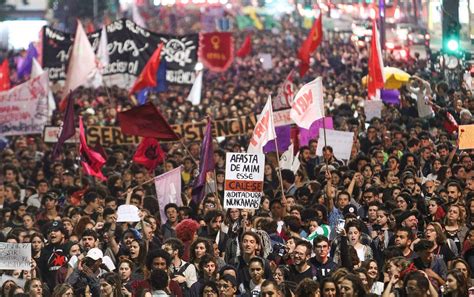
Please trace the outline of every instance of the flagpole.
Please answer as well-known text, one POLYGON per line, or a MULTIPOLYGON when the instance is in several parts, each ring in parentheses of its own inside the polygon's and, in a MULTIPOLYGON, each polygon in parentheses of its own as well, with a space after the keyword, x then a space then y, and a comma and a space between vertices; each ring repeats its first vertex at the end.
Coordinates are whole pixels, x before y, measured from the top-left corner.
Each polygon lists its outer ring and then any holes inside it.
POLYGON ((286 202, 285 192, 283 187, 283 183, 281 171, 280 160, 279 150, 278 148, 277 137, 275 137, 274 140, 276 150, 278 166, 278 173, 280 185, 282 192, 282 197, 286 202))
MULTIPOLYGON (((216 170, 214 165, 214 171, 213 169, 214 174, 215 188, 215 192, 217 199, 219 199, 220 201, 220 199, 217 187, 217 175, 216 170)), ((208 117, 211 123, 211 128, 212 126, 212 124, 213 120, 211 116, 209 114, 208 117)), ((211 144, 212 142, 212 132, 211 134, 211 144)), ((207 180, 206 181, 207 183, 207 180)))

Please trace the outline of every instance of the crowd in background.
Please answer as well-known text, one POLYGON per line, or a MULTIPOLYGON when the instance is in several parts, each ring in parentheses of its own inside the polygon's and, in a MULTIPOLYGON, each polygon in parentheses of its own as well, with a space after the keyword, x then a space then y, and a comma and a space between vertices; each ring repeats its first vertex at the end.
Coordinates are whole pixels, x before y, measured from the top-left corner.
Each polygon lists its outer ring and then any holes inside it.
MULTIPOLYGON (((209 183, 209 190, 199 206, 191 203, 191 190, 197 174, 201 143, 165 143, 166 160, 153 173, 132 162, 135 146, 104 147, 108 159, 102 171, 108 180, 102 182, 81 173, 74 144, 70 144, 58 160, 50 159, 52 146, 44 143, 40 135, 6 137, 0 157, 0 242, 32 243, 32 270, 4 270, 3 274, 10 277, 1 286, 0 296, 393 296, 468 296, 474 270, 474 198, 473 150, 458 150, 457 133, 451 117, 459 124, 471 124, 474 98, 466 83, 455 89, 433 70, 432 61, 415 56, 400 61, 387 54, 383 64, 400 68, 414 75, 408 86, 402 86, 399 105, 384 105, 381 118, 374 118, 366 124, 363 107, 367 92, 360 79, 367 74, 368 48, 354 43, 342 34, 329 34, 312 57, 310 69, 304 78, 295 77, 296 89, 318 76, 323 76, 326 115, 333 116, 334 129, 355 132, 351 160, 337 160, 331 147, 325 147, 322 156, 316 155, 318 138, 298 148, 301 165, 297 171, 283 170, 280 184, 275 153, 267 153, 264 182, 264 197, 258 210, 223 208, 226 152, 246 152, 250 135, 214 140, 215 177, 209 183), (182 165, 183 205, 165 204, 166 223, 162 225, 154 185, 143 182, 182 165), (138 223, 117 223, 117 207, 125 202, 125 194, 130 187, 134 189, 129 202, 140 209, 142 221, 138 223), (435 110, 431 117, 420 118, 418 99, 435 110)), ((171 124, 199 121, 209 115, 216 121, 260 112, 270 94, 275 95, 281 83, 298 64, 296 52, 307 33, 286 16, 278 30, 252 32, 253 54, 245 58, 237 58, 229 70, 220 74, 204 71, 202 103, 195 107, 186 100, 190 88, 170 86, 167 92, 148 95, 171 124), (258 57, 259 52, 271 53, 274 69, 264 70, 258 57)), ((132 106, 126 89, 111 85, 108 89, 81 88, 74 92, 75 114, 83 116, 85 125, 118 126, 117 113, 132 106)), ((177 18, 177 28, 192 28, 191 19, 177 18)), ((236 44, 240 44, 248 32, 235 30, 236 44)), ((55 111, 51 124, 58 124, 64 115, 55 111)), ((151 29, 160 29, 158 20, 149 20, 151 29)), ((11 53, 12 79, 14 74, 15 53, 11 53)), ((54 94, 57 100, 63 95, 58 91, 54 94)))

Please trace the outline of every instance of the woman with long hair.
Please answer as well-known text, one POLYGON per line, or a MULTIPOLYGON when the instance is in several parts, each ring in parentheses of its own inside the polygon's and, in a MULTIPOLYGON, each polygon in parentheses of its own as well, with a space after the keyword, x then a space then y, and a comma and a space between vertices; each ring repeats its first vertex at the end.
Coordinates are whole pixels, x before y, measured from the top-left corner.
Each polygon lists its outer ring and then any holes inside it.
POLYGON ((43 295, 43 285, 42 281, 38 278, 33 278, 25 282, 25 293, 28 293, 30 297, 42 297, 43 295))
POLYGON ((137 277, 138 278, 143 278, 144 274, 144 267, 147 253, 147 249, 145 243, 136 239, 133 239, 130 246, 129 251, 130 255, 130 259, 133 263, 135 267, 135 268, 133 272, 137 277))
POLYGON ((339 288, 335 280, 331 277, 327 277, 322 280, 320 288, 321 296, 322 297, 336 297, 340 296, 339 293, 339 288))
POLYGON ((279 285, 287 280, 289 276, 289 269, 284 265, 279 265, 275 270, 273 274, 273 277, 276 283, 279 285))
POLYGON ((340 288, 341 294, 341 296, 348 297, 363 297, 367 294, 366 293, 362 282, 357 275, 350 273, 341 278, 340 282, 338 284, 340 288))
POLYGON ((465 225, 465 221, 466 215, 464 206, 456 204, 452 204, 448 209, 446 218, 445 229, 445 233, 447 238, 453 240, 456 245, 458 251, 462 251, 462 240, 465 236, 469 228, 465 225))
POLYGON ((208 254, 204 254, 200 259, 199 266, 199 274, 198 281, 193 284, 190 289, 191 293, 191 296, 199 296, 199 293, 202 289, 206 282, 212 281, 216 281, 218 272, 217 267, 217 262, 216 258, 208 254))
POLYGON ((454 269, 459 271, 463 273, 465 278, 467 281, 468 288, 474 286, 474 280, 472 279, 470 266, 469 265, 464 259, 460 258, 456 258, 451 262, 450 269, 454 269))
POLYGON ((374 294, 381 295, 383 291, 384 287, 384 283, 379 281, 380 275, 380 271, 378 267, 377 261, 374 259, 370 259, 368 260, 367 260, 362 263, 362 267, 366 269, 367 273, 367 277, 369 292, 374 294))
POLYGON ((125 285, 131 283, 133 279, 133 272, 135 269, 134 265, 132 261, 126 258, 122 259, 118 267, 118 272, 122 282, 125 285))
POLYGON ((40 257, 41 256, 41 252, 45 244, 44 238, 42 234, 38 233, 34 233, 31 237, 30 239, 32 251, 32 258, 37 261, 40 257))
POLYGON ((70 285, 66 283, 62 283, 64 284, 60 284, 55 287, 53 293, 52 292, 52 297, 73 297, 74 295, 73 287, 70 285))
POLYGON ((120 297, 124 296, 122 292, 122 283, 119 276, 116 274, 112 272, 110 272, 100 277, 100 287, 101 297, 120 297))
POLYGON ((453 270, 448 271, 446 281, 444 288, 443 296, 452 297, 459 297, 468 296, 468 290, 467 281, 463 273, 455 269, 453 270))
POLYGON ((345 225, 345 229, 349 243, 356 251, 358 257, 361 263, 367 259, 372 258, 373 254, 372 249, 367 245, 362 244, 361 239, 362 229, 360 223, 357 221, 351 221, 345 225))
POLYGON ((270 189, 277 189, 279 185, 279 181, 277 173, 274 166, 270 163, 266 163, 265 165, 264 172, 264 187, 270 189))
POLYGON ((441 224, 436 222, 432 222, 427 224, 425 228, 425 237, 434 243, 434 250, 433 248, 434 257, 440 259, 444 261, 447 266, 448 262, 452 261, 458 253, 457 247, 451 239, 447 239, 443 232, 441 224))
POLYGON ((446 213, 442 205, 443 204, 442 199, 437 197, 434 197, 429 200, 428 209, 428 215, 426 218, 426 222, 441 222, 444 217, 445 217, 446 213))
POLYGON ((204 238, 198 238, 191 244, 190 249, 190 257, 189 262, 195 266, 197 271, 199 272, 200 270, 199 264, 202 257, 206 254, 213 254, 213 250, 208 239, 204 238))

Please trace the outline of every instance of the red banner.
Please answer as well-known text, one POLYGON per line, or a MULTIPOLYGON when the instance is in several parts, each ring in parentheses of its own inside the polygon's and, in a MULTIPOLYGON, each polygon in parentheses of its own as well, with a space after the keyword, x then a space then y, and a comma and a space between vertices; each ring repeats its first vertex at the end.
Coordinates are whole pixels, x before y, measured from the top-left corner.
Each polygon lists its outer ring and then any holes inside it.
POLYGON ((233 61, 234 57, 234 43, 232 33, 228 32, 215 32, 211 33, 200 33, 199 56, 204 66, 215 72, 221 72, 225 71, 229 68, 233 61))

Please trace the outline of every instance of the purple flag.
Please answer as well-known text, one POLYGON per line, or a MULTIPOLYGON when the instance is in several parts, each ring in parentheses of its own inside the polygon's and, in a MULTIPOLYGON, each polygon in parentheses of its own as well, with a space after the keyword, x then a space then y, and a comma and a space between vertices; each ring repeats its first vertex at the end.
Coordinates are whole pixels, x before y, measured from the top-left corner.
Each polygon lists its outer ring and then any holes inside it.
MULTIPOLYGON (((277 136, 276 140, 278 145, 278 152, 282 152, 286 151, 291 143, 291 125, 283 125, 285 126, 281 126, 275 127, 275 131, 277 136)), ((269 141, 263 148, 263 152, 265 153, 272 152, 276 151, 275 141, 269 141)))
POLYGON ((160 215, 162 224, 165 224, 167 220, 165 210, 165 206, 170 203, 176 203, 179 207, 183 205, 181 197, 181 173, 182 167, 179 167, 172 170, 154 178, 156 193, 159 205, 160 215))
POLYGON ((381 90, 381 97, 382 101, 388 104, 399 105, 400 105, 400 95, 399 90, 387 90, 383 89, 385 90, 381 90))
MULTIPOLYGON (((299 142, 300 146, 303 146, 308 145, 310 140, 313 139, 318 139, 319 133, 319 129, 324 127, 323 126, 323 119, 319 119, 314 122, 311 126, 309 130, 300 127, 299 130, 299 142)), ((326 129, 333 129, 333 118, 331 117, 325 117, 324 120, 325 125, 326 129)))
POLYGON ((60 127, 58 134, 58 140, 53 149, 52 158, 54 161, 62 151, 62 147, 64 142, 75 135, 74 112, 74 104, 71 92, 67 99, 67 105, 64 116, 63 121, 60 127))
POLYGON ((209 118, 208 121, 205 132, 201 148, 199 170, 199 176, 195 180, 193 185, 192 194, 192 199, 198 206, 202 199, 203 199, 206 182, 207 173, 215 169, 214 156, 212 138, 212 123, 209 118))
POLYGON ((33 62, 33 58, 37 58, 38 57, 38 53, 33 43, 30 43, 27 52, 26 56, 23 62, 19 65, 17 73, 19 79, 23 78, 31 73, 32 64, 33 62))

